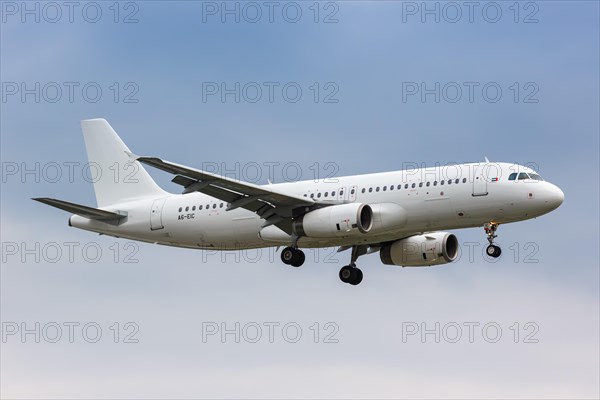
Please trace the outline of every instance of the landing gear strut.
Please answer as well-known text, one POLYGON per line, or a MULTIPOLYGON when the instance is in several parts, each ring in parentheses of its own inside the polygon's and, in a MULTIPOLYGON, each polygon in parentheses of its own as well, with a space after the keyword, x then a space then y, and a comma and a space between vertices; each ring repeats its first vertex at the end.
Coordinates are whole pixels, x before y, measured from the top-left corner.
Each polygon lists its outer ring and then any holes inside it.
POLYGON ((352 250, 351 261, 349 265, 342 267, 339 273, 340 280, 345 283, 348 283, 352 285, 357 285, 361 282, 363 278, 363 274, 361 270, 356 266, 356 261, 360 255, 366 254, 369 246, 361 245, 353 245, 352 250))
POLYGON ((494 222, 484 223, 484 229, 486 233, 489 244, 486 250, 486 254, 491 257, 496 258, 500 256, 501 252, 501 248, 493 243, 495 238, 498 236, 495 233, 498 228, 499 224, 494 222))

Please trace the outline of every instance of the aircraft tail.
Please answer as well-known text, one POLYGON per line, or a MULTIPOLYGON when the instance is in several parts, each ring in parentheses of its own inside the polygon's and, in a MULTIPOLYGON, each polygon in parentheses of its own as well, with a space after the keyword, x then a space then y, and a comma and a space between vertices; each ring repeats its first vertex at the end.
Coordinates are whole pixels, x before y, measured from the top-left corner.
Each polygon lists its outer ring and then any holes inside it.
POLYGON ((169 195, 157 185, 141 164, 130 157, 132 153, 105 119, 92 119, 81 121, 82 129, 88 157, 90 174, 93 182, 98 207, 108 206, 113 204, 145 197, 169 195))

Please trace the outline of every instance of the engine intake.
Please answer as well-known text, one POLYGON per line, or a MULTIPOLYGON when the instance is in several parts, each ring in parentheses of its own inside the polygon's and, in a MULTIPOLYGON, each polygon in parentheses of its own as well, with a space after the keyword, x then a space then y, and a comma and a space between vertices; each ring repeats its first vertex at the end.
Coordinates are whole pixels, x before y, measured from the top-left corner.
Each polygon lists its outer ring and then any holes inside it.
POLYGON ((356 203, 336 205, 318 209, 310 212, 294 220, 293 227, 294 231, 298 236, 302 236, 318 238, 328 238, 360 236, 369 232, 373 225, 373 212, 370 206, 366 204, 356 203))
POLYGON ((412 236, 392 243, 381 248, 380 253, 381 261, 387 265, 395 265, 409 267, 429 266, 443 264, 454 261, 458 255, 458 240, 454 234, 446 232, 435 232, 431 233, 412 236))

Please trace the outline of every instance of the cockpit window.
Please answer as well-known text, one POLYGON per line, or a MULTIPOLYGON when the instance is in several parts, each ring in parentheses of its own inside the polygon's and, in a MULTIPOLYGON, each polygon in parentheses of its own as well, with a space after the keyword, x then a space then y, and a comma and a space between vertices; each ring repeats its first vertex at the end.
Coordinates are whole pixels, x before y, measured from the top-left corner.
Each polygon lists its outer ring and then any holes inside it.
POLYGON ((529 175, 531 179, 536 180, 543 181, 543 179, 540 175, 532 173, 529 174, 529 175))
POLYGON ((509 176, 508 180, 511 181, 512 181, 516 180, 518 173, 514 172, 516 173, 511 173, 509 176))
POLYGON ((519 173, 518 180, 522 180, 529 179, 529 175, 527 173, 521 172, 523 173, 519 173))

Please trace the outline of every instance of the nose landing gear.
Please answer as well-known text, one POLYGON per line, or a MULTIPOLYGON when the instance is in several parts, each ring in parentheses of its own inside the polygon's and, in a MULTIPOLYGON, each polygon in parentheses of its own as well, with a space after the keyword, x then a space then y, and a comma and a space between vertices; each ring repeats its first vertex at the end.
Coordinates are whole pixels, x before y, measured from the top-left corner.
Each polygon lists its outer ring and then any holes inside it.
POLYGON ((501 248, 493 243, 495 238, 498 236, 495 233, 498 228, 499 224, 494 222, 484 223, 484 229, 486 233, 489 244, 486 250, 486 254, 491 257, 496 258, 500 256, 501 252, 501 248))

